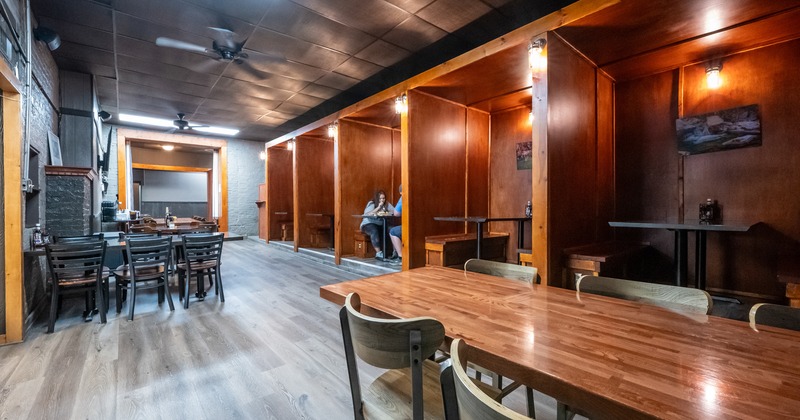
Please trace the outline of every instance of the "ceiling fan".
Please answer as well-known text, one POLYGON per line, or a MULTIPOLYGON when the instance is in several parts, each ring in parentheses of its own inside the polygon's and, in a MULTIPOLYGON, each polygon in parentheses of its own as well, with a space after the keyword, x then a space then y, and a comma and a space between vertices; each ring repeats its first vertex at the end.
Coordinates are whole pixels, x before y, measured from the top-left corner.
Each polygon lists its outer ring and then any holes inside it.
POLYGON ((192 124, 185 119, 185 113, 177 113, 178 119, 172 121, 175 128, 171 129, 170 132, 173 132, 177 130, 181 131, 186 130, 190 130, 194 128, 203 127, 210 127, 207 125, 192 124))
POLYGON ((155 42, 158 46, 178 49, 206 54, 217 60, 232 62, 240 64, 248 57, 247 53, 242 52, 244 42, 237 42, 235 33, 227 29, 214 27, 208 27, 217 34, 213 41, 210 49, 203 46, 183 41, 165 37, 158 37, 155 42))

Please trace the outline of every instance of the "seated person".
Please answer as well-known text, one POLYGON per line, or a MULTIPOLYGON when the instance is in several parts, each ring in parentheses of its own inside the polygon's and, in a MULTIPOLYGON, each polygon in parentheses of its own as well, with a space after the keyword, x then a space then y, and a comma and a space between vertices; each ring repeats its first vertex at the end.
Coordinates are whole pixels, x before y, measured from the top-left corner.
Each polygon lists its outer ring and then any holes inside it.
POLYGON ((384 251, 382 247, 383 236, 382 235, 385 219, 376 216, 381 215, 390 215, 394 213, 394 207, 386 201, 386 196, 384 191, 380 190, 375 193, 373 200, 369 201, 366 206, 363 213, 366 217, 363 218, 360 226, 360 230, 369 236, 376 253, 375 259, 384 259, 384 251))
MULTIPOLYGON (((389 232, 391 241, 395 251, 397 257, 395 260, 393 254, 393 261, 397 263, 402 263, 402 229, 400 224, 391 228, 389 232)), ((394 209, 394 216, 400 217, 402 212, 402 184, 399 187, 399 192, 401 196, 396 205, 394 209)))

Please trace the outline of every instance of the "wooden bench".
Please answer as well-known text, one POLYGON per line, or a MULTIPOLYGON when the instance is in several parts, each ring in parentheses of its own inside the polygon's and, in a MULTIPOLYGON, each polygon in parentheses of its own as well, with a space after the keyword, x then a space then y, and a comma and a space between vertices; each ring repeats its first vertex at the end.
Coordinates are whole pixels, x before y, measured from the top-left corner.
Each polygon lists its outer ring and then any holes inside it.
POLYGON ((281 236, 281 240, 284 241, 293 241, 293 232, 294 228, 293 226, 293 222, 282 222, 281 224, 280 222, 281 236))
POLYGON ((642 257, 645 250, 649 247, 649 243, 624 241, 609 241, 563 249, 566 286, 575 289, 575 281, 578 275, 609 276, 616 276, 627 277, 627 270, 629 261, 642 257))
POLYGON ((778 281, 786 284, 786 291, 785 295, 789 301, 789 306, 793 307, 800 308, 800 261, 797 256, 792 256, 790 257, 781 257, 778 262, 778 271, 777 273, 778 281))
MULTIPOLYGON (((467 260, 476 257, 477 249, 477 239, 475 233, 460 234, 453 234, 430 236, 425 237, 426 265, 452 267, 462 267, 467 260)), ((482 236, 482 259, 506 262, 506 246, 509 235, 505 233, 487 233, 482 236)))
POLYGON ((517 252, 519 260, 519 264, 523 266, 533 266, 532 251, 531 249, 517 248, 517 252))
POLYGON ((371 258, 375 256, 375 252, 372 246, 370 237, 359 229, 354 232, 354 252, 356 257, 361 258, 371 258))
POLYGON ((320 225, 318 226, 313 226, 309 228, 311 235, 311 246, 316 248, 325 247, 329 247, 329 237, 328 235, 332 234, 330 226, 326 225, 320 225))

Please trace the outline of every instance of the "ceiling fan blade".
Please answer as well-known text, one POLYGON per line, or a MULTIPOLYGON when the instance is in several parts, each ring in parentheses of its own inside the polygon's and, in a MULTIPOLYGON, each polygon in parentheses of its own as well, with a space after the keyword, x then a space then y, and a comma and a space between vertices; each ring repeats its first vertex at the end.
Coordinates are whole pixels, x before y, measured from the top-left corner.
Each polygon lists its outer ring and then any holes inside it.
POLYGON ((182 41, 164 37, 158 37, 155 42, 157 46, 180 49, 188 51, 204 53, 213 53, 213 52, 202 46, 182 41))
POLYGON ((207 27, 216 33, 215 39, 217 43, 217 45, 225 47, 229 49, 236 50, 240 49, 243 44, 236 41, 237 34, 230 30, 224 28, 218 27, 207 27))
POLYGON ((200 124, 196 125, 193 124, 189 125, 189 129, 200 128, 205 128, 210 126, 208 125, 202 125, 200 124))
POLYGON ((240 68, 250 75, 255 77, 260 80, 264 78, 264 74, 260 71, 252 66, 246 61, 238 60, 234 62, 241 67, 240 68))

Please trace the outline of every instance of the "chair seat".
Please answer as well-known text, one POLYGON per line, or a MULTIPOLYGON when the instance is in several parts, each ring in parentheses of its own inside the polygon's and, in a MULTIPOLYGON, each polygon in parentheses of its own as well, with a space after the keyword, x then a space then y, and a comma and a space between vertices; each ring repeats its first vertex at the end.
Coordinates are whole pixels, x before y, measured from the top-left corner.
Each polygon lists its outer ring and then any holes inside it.
MULTIPOLYGON (((164 270, 164 266, 157 266, 159 267, 145 268, 140 269, 136 272, 137 276, 137 280, 142 281, 150 279, 158 279, 163 274, 164 270)), ((121 265, 114 270, 113 273, 115 276, 120 277, 126 279, 130 279, 131 275, 130 270, 128 265, 121 265)))
MULTIPOLYGON (((95 273, 89 273, 88 275, 72 276, 61 276, 59 279, 59 285, 67 287, 80 285, 84 285, 92 283, 96 281, 95 273)), ((105 281, 111 274, 111 270, 107 267, 103 267, 102 277, 105 281)))
MULTIPOLYGON (((215 268, 217 267, 217 260, 209 260, 205 261, 192 263, 192 270, 203 270, 215 268)), ((188 266, 186 262, 182 262, 177 264, 177 268, 180 270, 188 270, 188 266)))
MULTIPOLYGON (((363 411, 366 419, 412 419, 411 373, 410 368, 388 370, 380 376, 366 388, 363 394, 363 411)), ((425 419, 444 419, 444 413, 439 376, 439 365, 431 360, 426 360, 423 364, 423 387, 425 419)))

